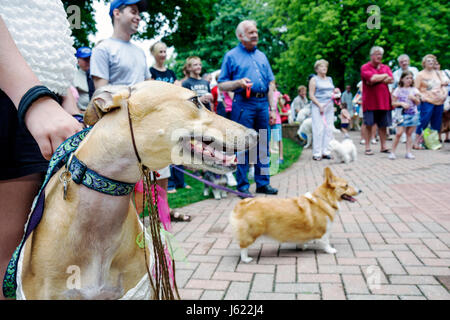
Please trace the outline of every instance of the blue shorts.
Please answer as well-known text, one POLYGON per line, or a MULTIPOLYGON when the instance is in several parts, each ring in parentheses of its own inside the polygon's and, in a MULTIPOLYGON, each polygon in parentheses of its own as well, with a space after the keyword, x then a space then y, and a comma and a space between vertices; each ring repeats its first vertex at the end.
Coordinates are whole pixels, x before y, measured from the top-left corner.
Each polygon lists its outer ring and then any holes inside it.
POLYGON ((392 124, 392 119, 391 110, 370 110, 368 111, 364 111, 363 114, 363 123, 368 126, 372 126, 376 123, 379 128, 383 128, 390 127, 392 124))
POLYGON ((341 123, 341 128, 346 129, 350 126, 349 125, 348 123, 341 123))

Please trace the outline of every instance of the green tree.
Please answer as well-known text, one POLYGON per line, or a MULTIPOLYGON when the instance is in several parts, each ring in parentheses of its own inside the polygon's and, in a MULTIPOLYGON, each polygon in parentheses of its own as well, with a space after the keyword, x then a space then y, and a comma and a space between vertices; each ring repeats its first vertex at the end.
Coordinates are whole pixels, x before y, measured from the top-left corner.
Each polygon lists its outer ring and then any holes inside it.
POLYGON ((186 58, 190 56, 199 56, 202 60, 203 68, 203 72, 212 72, 220 68, 223 57, 226 52, 237 45, 238 41, 235 34, 235 28, 241 20, 248 16, 248 10, 242 6, 240 0, 220 0, 212 6, 212 10, 214 13, 214 18, 209 23, 205 25, 205 30, 200 34, 196 35, 191 43, 187 42, 181 43, 179 42, 174 44, 177 54, 177 70, 179 75, 182 75, 181 70, 186 58))
POLYGON ((92 6, 93 0, 89 1, 77 0, 64 0, 62 1, 68 15, 69 22, 71 22, 71 26, 72 34, 74 38, 74 47, 77 48, 83 46, 92 46, 92 43, 88 40, 88 36, 97 32, 95 20, 93 14, 92 14, 94 10, 92 6), (76 6, 79 10, 80 16, 79 18, 80 26, 73 25, 74 20, 71 20, 77 12, 71 10, 70 6, 76 6))
POLYGON ((368 61, 370 46, 380 45, 385 49, 384 62, 395 68, 397 62, 396 58, 403 53, 407 53, 411 58, 412 64, 420 67, 420 62, 425 53, 434 53, 445 66, 450 60, 448 49, 449 45, 448 31, 449 5, 447 1, 418 1, 392 0, 376 1, 380 10, 379 27, 372 28, 370 17, 377 12, 367 12, 367 8, 373 3, 369 1, 343 0, 338 1, 284 0, 270 0, 273 10, 273 15, 269 20, 275 28, 283 30, 281 40, 286 44, 286 48, 276 60, 277 80, 282 86, 290 87, 291 94, 299 84, 306 84, 306 77, 314 71, 313 66, 316 59, 323 58, 330 62, 329 75, 333 77, 335 84, 341 88, 348 83, 354 87, 360 79, 359 71, 362 64, 368 61))

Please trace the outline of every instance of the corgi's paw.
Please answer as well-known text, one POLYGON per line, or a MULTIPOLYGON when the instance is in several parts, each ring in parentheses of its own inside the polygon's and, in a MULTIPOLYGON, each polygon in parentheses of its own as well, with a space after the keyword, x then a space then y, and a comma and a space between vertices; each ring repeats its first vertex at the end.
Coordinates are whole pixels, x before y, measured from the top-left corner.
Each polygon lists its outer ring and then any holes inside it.
POLYGON ((302 251, 304 251, 308 249, 308 245, 306 244, 302 244, 298 245, 298 248, 302 251))
POLYGON ((249 262, 253 261, 253 258, 248 257, 244 258, 241 257, 242 262, 247 263, 251 263, 249 262))
POLYGON ((253 261, 253 258, 250 258, 248 255, 248 250, 246 247, 245 249, 241 249, 241 258, 242 262, 247 263, 251 263, 249 262, 253 261))
POLYGON ((337 250, 336 249, 331 247, 332 246, 328 246, 324 248, 324 251, 329 254, 336 254, 337 252, 337 250))

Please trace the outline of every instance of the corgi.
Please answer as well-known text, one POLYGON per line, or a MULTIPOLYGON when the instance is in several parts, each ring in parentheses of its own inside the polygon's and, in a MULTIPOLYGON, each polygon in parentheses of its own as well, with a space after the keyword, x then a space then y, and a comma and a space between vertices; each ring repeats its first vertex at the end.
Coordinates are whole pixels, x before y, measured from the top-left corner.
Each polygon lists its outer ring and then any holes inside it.
POLYGON ((356 161, 357 159, 357 150, 355 145, 351 139, 346 138, 341 142, 338 141, 334 139, 329 142, 330 151, 331 149, 332 153, 334 153, 338 163, 339 163, 343 162, 347 164, 351 162, 352 161, 356 161))
POLYGON ((338 251, 330 245, 329 238, 335 215, 339 208, 339 202, 343 200, 354 202, 354 197, 361 191, 349 185, 345 179, 335 176, 328 167, 324 169, 325 181, 312 194, 309 192, 298 197, 288 198, 261 197, 244 199, 237 203, 229 218, 235 240, 239 243, 241 250, 241 259, 245 264, 254 260, 248 256, 248 248, 259 236, 266 235, 282 243, 287 242, 301 244, 301 250, 309 249, 322 250, 333 255, 338 251))

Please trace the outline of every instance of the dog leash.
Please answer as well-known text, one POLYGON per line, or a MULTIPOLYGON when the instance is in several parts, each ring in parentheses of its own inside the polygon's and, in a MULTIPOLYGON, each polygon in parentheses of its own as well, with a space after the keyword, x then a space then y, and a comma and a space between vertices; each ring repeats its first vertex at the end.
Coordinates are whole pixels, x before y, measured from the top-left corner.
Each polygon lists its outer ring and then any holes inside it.
POLYGON ((81 142, 90 131, 92 127, 88 127, 69 138, 57 148, 50 161, 44 181, 33 203, 31 213, 28 219, 24 235, 20 243, 14 252, 5 272, 2 289, 3 293, 6 298, 16 298, 17 282, 17 271, 18 259, 21 251, 26 240, 42 219, 45 201, 45 192, 43 192, 52 175, 67 162, 71 153, 75 151, 81 142))
MULTIPOLYGON (((180 299, 175 276, 175 260, 170 257, 161 237, 161 223, 158 210, 158 194, 156 186, 156 177, 160 175, 155 171, 151 171, 148 167, 143 164, 136 145, 132 121, 128 101, 127 102, 127 112, 132 144, 138 162, 138 166, 143 178, 143 185, 144 193, 142 207, 144 209, 146 201, 149 208, 149 227, 154 256, 154 264, 153 273, 155 281, 154 282, 149 267, 147 254, 147 250, 144 250, 144 255, 146 270, 154 294, 153 298, 158 299, 169 300, 180 299), (155 199, 154 204, 151 194, 153 184, 154 195, 155 199), (171 278, 169 267, 173 273, 171 278)), ((146 246, 145 229, 142 237, 144 249, 146 246)), ((144 220, 144 214, 141 219, 144 220)))
POLYGON ((255 196, 250 194, 244 193, 222 186, 213 183, 197 176, 187 171, 177 167, 178 166, 172 166, 172 167, 181 172, 203 183, 216 189, 219 189, 227 192, 232 193, 244 198, 253 197, 255 196))

